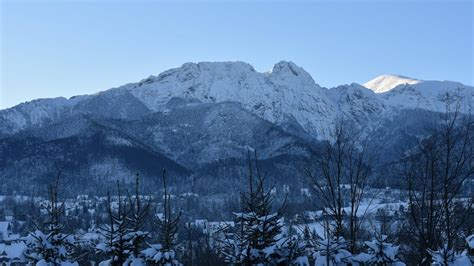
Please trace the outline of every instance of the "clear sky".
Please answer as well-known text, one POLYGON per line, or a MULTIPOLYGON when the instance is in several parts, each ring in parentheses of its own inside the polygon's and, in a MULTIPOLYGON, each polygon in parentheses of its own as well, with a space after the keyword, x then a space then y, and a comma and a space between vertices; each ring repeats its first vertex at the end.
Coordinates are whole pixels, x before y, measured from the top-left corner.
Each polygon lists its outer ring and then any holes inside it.
POLYGON ((92 93, 139 80, 187 62, 210 61, 244 61, 250 63, 259 71, 267 71, 279 60, 290 60, 306 69, 320 85, 328 87, 353 82, 363 83, 381 74, 398 74, 421 79, 453 80, 473 85, 473 12, 473 1, 331 1, 211 1, 166 1, 15 1, 1 0, 1 71, 0 108, 6 108, 31 99, 92 93))

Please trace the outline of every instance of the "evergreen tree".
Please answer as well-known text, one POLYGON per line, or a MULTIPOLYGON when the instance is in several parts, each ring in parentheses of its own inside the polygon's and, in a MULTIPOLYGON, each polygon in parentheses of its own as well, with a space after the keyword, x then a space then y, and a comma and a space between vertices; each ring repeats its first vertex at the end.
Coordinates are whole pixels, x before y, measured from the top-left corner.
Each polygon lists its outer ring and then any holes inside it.
POLYGON ((163 176, 162 174, 164 191, 163 202, 163 216, 155 219, 154 222, 157 232, 159 244, 150 244, 149 247, 141 252, 144 254, 146 262, 153 265, 182 265, 178 258, 177 254, 178 246, 176 242, 181 214, 173 215, 171 205, 171 195, 168 194, 166 180, 166 172, 163 168, 163 176))
POLYGON ((25 257, 38 265, 79 265, 74 261, 80 258, 76 253, 77 249, 76 245, 77 241, 74 236, 63 233, 63 228, 64 226, 61 221, 65 208, 64 202, 59 202, 58 194, 61 171, 59 169, 54 183, 49 188, 49 201, 42 204, 42 208, 46 211, 47 215, 46 221, 43 225, 43 230, 38 225, 36 231, 29 234, 26 239, 27 248, 24 253, 25 257))
POLYGON ((129 215, 126 217, 129 229, 128 233, 125 237, 129 242, 131 249, 130 257, 128 258, 127 263, 133 261, 136 263, 143 262, 141 252, 146 240, 149 236, 149 232, 143 230, 146 221, 149 216, 149 212, 151 205, 151 197, 144 203, 140 200, 139 187, 140 178, 138 172, 136 175, 135 193, 134 197, 128 194, 128 199, 130 208, 129 211, 129 215))
POLYGON ((275 246, 274 257, 277 258, 278 265, 287 265, 308 266, 310 265, 309 260, 307 254, 308 254, 307 249, 306 242, 302 240, 299 236, 295 235, 291 235, 284 238, 277 242, 275 246))
POLYGON ((96 248, 99 253, 106 255, 109 259, 101 262, 100 265, 122 265, 126 260, 130 254, 133 247, 128 238, 129 228, 127 228, 127 216, 130 210, 122 198, 120 186, 119 182, 117 182, 118 196, 116 204, 117 210, 114 209, 114 205, 111 198, 110 193, 107 193, 107 203, 106 208, 108 215, 109 223, 100 227, 100 233, 102 236, 104 241, 96 245, 96 248))
POLYGON ((352 254, 347 250, 348 246, 348 242, 342 237, 334 238, 328 237, 325 239, 321 239, 317 241, 317 245, 316 252, 314 255, 315 259, 315 266, 324 266, 345 265, 351 262, 352 254))
POLYGON ((282 217, 284 205, 276 212, 272 212, 272 207, 274 198, 271 194, 271 190, 265 190, 264 185, 264 178, 260 171, 256 154, 255 155, 255 165, 256 181, 254 181, 254 172, 249 153, 248 157, 249 177, 249 190, 241 195, 242 212, 238 213, 234 213, 235 217, 235 226, 232 231, 228 233, 226 238, 222 242, 221 254, 225 257, 226 261, 230 263, 245 265, 255 265, 260 264, 271 265, 275 265, 287 260, 282 254, 288 254, 288 251, 282 252, 284 245, 277 246, 278 241, 284 241, 281 235, 282 231, 282 217))

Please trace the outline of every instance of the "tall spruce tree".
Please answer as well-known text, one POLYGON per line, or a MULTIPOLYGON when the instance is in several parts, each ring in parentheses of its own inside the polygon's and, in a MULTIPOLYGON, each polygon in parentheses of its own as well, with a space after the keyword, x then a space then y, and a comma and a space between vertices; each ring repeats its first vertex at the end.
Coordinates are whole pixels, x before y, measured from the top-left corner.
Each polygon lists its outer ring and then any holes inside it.
POLYGON ((130 231, 127 225, 127 218, 130 210, 122 196, 119 182, 117 182, 118 195, 116 204, 112 203, 112 198, 108 192, 107 197, 106 209, 108 214, 109 223, 100 227, 100 232, 104 241, 96 245, 97 252, 107 256, 109 259, 100 263, 100 265, 122 265, 127 259, 133 247, 129 241, 128 234, 130 231))
POLYGON ((178 259, 177 249, 179 248, 176 242, 177 240, 177 233, 179 228, 179 224, 181 216, 181 211, 177 214, 173 214, 171 204, 171 195, 168 193, 166 179, 166 171, 164 168, 162 177, 164 190, 163 201, 163 217, 155 217, 154 223, 159 244, 152 244, 142 252, 144 255, 147 263, 153 265, 183 265, 178 259))
POLYGON ((242 212, 234 213, 235 217, 234 221, 236 226, 227 234, 227 238, 221 241, 220 253, 224 256, 226 261, 230 263, 242 265, 255 265, 259 264, 268 265, 275 265, 288 259, 284 255, 289 253, 278 248, 277 243, 283 241, 282 232, 282 225, 281 221, 284 208, 284 204, 275 212, 272 210, 274 198, 271 193, 271 189, 265 190, 264 183, 265 179, 260 170, 257 159, 257 156, 255 152, 255 170, 251 160, 250 152, 248 156, 249 179, 248 181, 249 187, 248 191, 241 194, 242 212), (256 179, 253 175, 256 174, 256 179))
POLYGON ((144 231, 145 224, 149 216, 149 212, 151 205, 151 197, 149 197, 144 203, 141 199, 139 191, 140 177, 138 173, 136 175, 135 191, 135 195, 133 196, 128 193, 129 210, 127 218, 126 216, 129 229, 129 233, 125 236, 131 246, 131 250, 130 255, 128 261, 142 261, 142 256, 141 252, 146 243, 146 240, 149 236, 149 232, 144 231))
POLYGON ((77 253, 77 239, 71 235, 63 233, 64 226, 61 220, 65 210, 65 203, 59 201, 59 183, 61 174, 61 170, 59 168, 54 183, 49 186, 49 200, 41 205, 47 214, 46 220, 43 224, 43 226, 36 225, 36 230, 28 235, 26 240, 27 248, 24 253, 25 257, 33 263, 43 265, 79 265, 75 261, 80 258, 77 253))

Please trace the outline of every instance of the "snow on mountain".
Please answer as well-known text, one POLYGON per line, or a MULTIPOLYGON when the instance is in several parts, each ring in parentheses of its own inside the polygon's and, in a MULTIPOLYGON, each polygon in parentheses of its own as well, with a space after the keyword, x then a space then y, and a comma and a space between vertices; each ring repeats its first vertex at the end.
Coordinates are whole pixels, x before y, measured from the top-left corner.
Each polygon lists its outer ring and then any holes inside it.
POLYGON ((284 154, 286 155, 295 154, 299 155, 304 154, 308 155, 306 142, 282 130, 277 126, 242 108, 241 104, 233 102, 209 103, 188 102, 182 99, 173 98, 170 108, 164 112, 157 112, 147 116, 140 120, 127 122, 121 129, 129 135, 141 140, 147 145, 183 165, 188 167, 192 167, 212 161, 241 157, 249 148, 256 149, 263 158, 269 158, 284 154))
POLYGON ((460 111, 465 113, 469 112, 474 101, 474 87, 464 85, 461 83, 449 81, 424 81, 418 83, 409 85, 409 84, 400 85, 387 92, 379 94, 382 101, 388 106, 390 106, 396 109, 420 109, 439 112, 444 112, 446 109, 446 105, 448 102, 460 104, 460 111))
POLYGON ((372 90, 376 93, 381 93, 389 91, 394 88, 400 85, 405 84, 416 84, 422 82, 419 80, 410 78, 398 75, 381 75, 363 84, 363 86, 372 90))
POLYGON ((379 96, 372 91, 356 83, 353 83, 349 85, 343 85, 330 89, 330 93, 332 101, 337 104, 337 108, 339 112, 345 117, 350 117, 356 119, 360 118, 362 119, 367 116, 376 115, 380 115, 386 111, 386 106, 382 101, 379 96))
POLYGON ((14 107, 2 110, 0 110, 0 136, 3 134, 13 134, 33 126, 40 126, 46 123, 51 122, 71 112, 73 106, 85 99, 91 96, 77 96, 69 99, 62 97, 47 99, 40 99, 20 104, 14 107))
POLYGON ((301 137, 301 129, 311 137, 321 139, 328 137, 327 132, 339 117, 345 117, 356 121, 359 127, 371 128, 383 117, 390 117, 402 109, 421 109, 440 112, 444 111, 447 93, 458 92, 464 106, 469 106, 473 101, 474 88, 460 83, 445 81, 423 81, 395 75, 384 75, 367 82, 362 86, 354 83, 330 89, 320 87, 306 71, 292 62, 281 61, 274 65, 271 71, 263 73, 258 72, 249 64, 242 62, 214 62, 186 63, 179 67, 165 71, 157 76, 151 76, 136 83, 132 83, 92 95, 74 97, 70 99, 61 98, 37 100, 25 103, 0 111, 0 136, 11 135, 23 130, 55 122, 68 116, 72 117, 83 114, 110 119, 135 120, 154 112, 165 112, 169 101, 174 98, 193 100, 205 103, 238 102, 244 109, 301 137))
POLYGON ((330 89, 330 96, 332 101, 337 104, 337 114, 339 118, 343 118, 353 122, 353 126, 357 126, 359 130, 362 129, 368 133, 376 127, 381 118, 385 116, 389 110, 383 102, 374 92, 356 83, 353 83, 349 85, 343 85, 330 89))
POLYGON ((446 104, 448 99, 461 102, 461 111, 465 112, 469 112, 470 106, 473 102, 474 88, 458 82, 446 81, 424 81, 397 75, 382 75, 362 85, 367 88, 375 92, 378 98, 386 107, 391 108, 395 111, 401 109, 421 109, 430 111, 441 112, 445 112, 446 104))
POLYGON ((165 105, 172 97, 187 98, 194 98, 206 103, 230 101, 239 102, 248 110, 271 122, 281 124, 293 118, 308 132, 316 136, 320 136, 323 130, 334 120, 335 108, 334 103, 328 98, 328 90, 317 85, 308 73, 291 62, 282 61, 274 65, 272 71, 265 73, 256 72, 251 65, 241 62, 231 62, 213 63, 205 62, 196 64, 192 63, 185 63, 182 67, 166 71, 157 76, 153 76, 134 84, 129 84, 118 89, 129 90, 134 96, 143 101, 148 108, 155 111, 163 110, 165 105))

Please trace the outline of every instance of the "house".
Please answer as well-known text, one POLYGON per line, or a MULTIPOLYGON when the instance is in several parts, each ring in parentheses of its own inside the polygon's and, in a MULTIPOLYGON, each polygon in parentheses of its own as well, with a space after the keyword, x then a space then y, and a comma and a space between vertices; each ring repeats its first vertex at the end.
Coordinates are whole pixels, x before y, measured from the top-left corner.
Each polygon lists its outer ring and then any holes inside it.
POLYGON ((83 201, 88 200, 89 196, 88 195, 80 194, 82 195, 78 195, 76 198, 77 201, 83 201))
POLYGON ((12 229, 12 223, 8 221, 0 221, 0 243, 5 241, 11 238, 9 237, 13 234, 12 229))
POLYGON ((4 243, 8 244, 12 242, 17 241, 20 237, 20 235, 18 234, 13 234, 12 229, 13 226, 11 222, 7 221, 0 221, 0 243, 4 243))
POLYGON ((208 232, 210 236, 214 236, 215 234, 227 229, 228 228, 236 226, 234 225, 236 224, 232 221, 224 221, 222 222, 209 222, 208 225, 208 232))
POLYGON ((201 229, 204 234, 207 234, 208 232, 208 221, 205 219, 198 219, 200 220, 195 220, 194 222, 194 226, 195 226, 200 229, 201 229))

